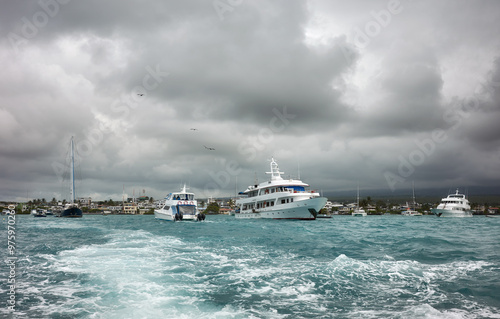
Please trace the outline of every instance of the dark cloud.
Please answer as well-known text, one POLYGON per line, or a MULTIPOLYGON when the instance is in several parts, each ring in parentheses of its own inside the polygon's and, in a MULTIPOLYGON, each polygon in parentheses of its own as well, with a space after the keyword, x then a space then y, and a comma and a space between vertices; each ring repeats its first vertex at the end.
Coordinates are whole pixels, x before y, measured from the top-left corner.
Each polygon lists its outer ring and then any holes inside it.
POLYGON ((498 2, 400 1, 396 11, 391 1, 272 1, 233 2, 189 1, 179 2, 143 1, 9 1, 0 12, 0 58, 5 62, 0 80, 0 195, 5 199, 63 196, 59 173, 53 163, 65 165, 68 141, 74 135, 77 141, 80 177, 79 194, 102 199, 120 195, 125 184, 127 195, 144 188, 150 196, 159 197, 186 182, 202 196, 212 192, 228 195, 254 181, 255 172, 262 181, 271 156, 275 156, 287 174, 299 175, 318 189, 329 192, 354 190, 358 183, 366 189, 390 189, 385 175, 388 171, 401 177, 395 188, 407 187, 412 179, 421 187, 448 188, 452 184, 498 186, 498 176, 494 171, 500 161, 500 138, 497 128, 500 104, 499 15, 498 2), (414 173, 404 177, 397 171, 402 159, 411 163, 414 173), (209 152, 203 145, 217 149, 209 152))

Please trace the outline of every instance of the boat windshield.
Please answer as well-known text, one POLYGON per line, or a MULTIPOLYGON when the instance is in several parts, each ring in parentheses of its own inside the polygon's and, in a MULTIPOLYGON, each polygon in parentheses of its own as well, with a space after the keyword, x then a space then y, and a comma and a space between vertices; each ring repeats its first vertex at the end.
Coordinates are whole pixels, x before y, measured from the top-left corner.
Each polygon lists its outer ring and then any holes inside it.
POLYGON ((194 200, 194 195, 192 194, 174 194, 173 196, 173 200, 194 200))

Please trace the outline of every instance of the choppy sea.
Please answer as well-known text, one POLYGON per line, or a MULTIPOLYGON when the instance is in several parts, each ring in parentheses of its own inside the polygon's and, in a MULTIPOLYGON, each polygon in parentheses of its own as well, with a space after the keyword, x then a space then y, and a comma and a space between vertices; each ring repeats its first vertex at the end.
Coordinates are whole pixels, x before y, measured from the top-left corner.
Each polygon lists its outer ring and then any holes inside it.
MULTIPOLYGON (((500 318, 500 218, 477 217, 460 219, 442 219, 434 217, 372 216, 361 218, 342 216, 311 221, 241 220, 222 215, 210 216, 203 222, 161 222, 151 215, 137 216, 98 216, 86 215, 82 219, 44 218, 16 215, 16 311, 9 314, 7 306, 9 288, 7 284, 8 264, 1 262, 0 318, 311 318, 500 318)), ((1 255, 2 261, 7 259, 7 217, 2 215, 1 255)))

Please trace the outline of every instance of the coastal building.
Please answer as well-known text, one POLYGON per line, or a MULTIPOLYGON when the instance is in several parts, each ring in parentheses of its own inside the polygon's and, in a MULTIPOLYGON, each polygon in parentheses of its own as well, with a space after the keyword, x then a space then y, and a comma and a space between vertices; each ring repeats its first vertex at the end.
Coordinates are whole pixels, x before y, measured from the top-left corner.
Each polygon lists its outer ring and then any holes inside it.
POLYGON ((92 208, 92 201, 91 197, 81 197, 76 199, 80 207, 85 207, 92 208))
POLYGON ((338 209, 339 214, 350 214, 350 213, 352 209, 351 207, 347 206, 343 206, 338 209))
POLYGON ((230 214, 232 210, 231 208, 226 206, 227 207, 221 207, 219 210, 219 214, 223 214, 228 215, 230 214))
POLYGON ((138 210, 136 203, 124 203, 123 210, 124 213, 127 214, 136 214, 138 210))

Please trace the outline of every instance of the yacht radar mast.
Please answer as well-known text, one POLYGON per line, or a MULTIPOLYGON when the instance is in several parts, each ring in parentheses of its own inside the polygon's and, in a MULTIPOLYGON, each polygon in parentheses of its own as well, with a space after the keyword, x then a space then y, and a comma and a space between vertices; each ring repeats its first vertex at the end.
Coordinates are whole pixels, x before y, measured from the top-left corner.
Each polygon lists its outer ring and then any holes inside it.
POLYGON ((271 179, 272 181, 277 180, 282 180, 281 174, 284 174, 284 172, 280 172, 279 169, 277 162, 273 159, 275 158, 271 158, 271 161, 270 166, 271 170, 270 172, 266 172, 266 174, 271 174, 271 179))

